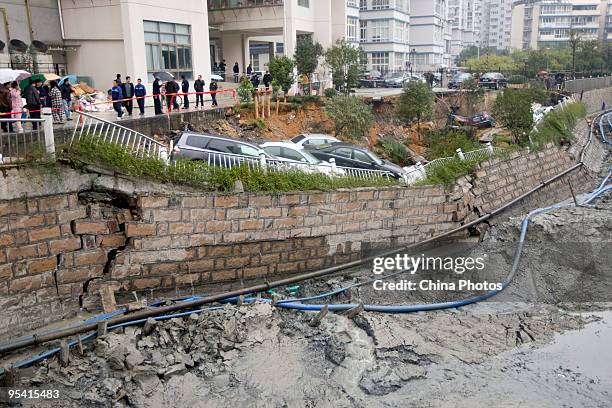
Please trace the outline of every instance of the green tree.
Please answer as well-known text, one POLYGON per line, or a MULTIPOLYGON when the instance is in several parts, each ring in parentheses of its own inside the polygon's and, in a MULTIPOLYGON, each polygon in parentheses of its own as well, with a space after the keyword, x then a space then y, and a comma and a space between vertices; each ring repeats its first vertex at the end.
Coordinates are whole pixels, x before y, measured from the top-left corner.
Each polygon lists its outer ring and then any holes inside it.
POLYGON ((410 123, 416 120, 418 129, 420 130, 420 125, 422 121, 431 117, 434 104, 434 95, 432 90, 425 84, 419 81, 410 81, 404 88, 399 100, 398 113, 399 118, 408 123, 410 123))
POLYGON ((241 103, 248 103, 252 100, 255 89, 248 77, 244 76, 242 79, 238 87, 237 92, 238 98, 241 103))
POLYGON ((475 106, 484 100, 484 96, 485 92, 482 87, 478 86, 478 82, 474 79, 470 79, 463 82, 462 86, 463 94, 467 103, 468 113, 469 117, 473 115, 475 110, 475 106))
POLYGON ((503 72, 514 71, 518 69, 518 66, 511 56, 497 55, 488 55, 482 56, 481 57, 468 59, 465 63, 466 67, 472 72, 503 72))
POLYGON ((295 65, 294 61, 290 58, 286 56, 279 57, 275 57, 271 59, 268 65, 271 76, 278 84, 284 92, 284 97, 286 102, 286 96, 289 90, 293 85, 295 81, 294 71, 295 65))
POLYGON ((293 59, 294 58, 298 74, 303 75, 307 75, 309 78, 315 71, 318 65, 319 59, 324 53, 323 48, 320 43, 313 41, 312 35, 302 35, 297 38, 296 48, 293 59))
POLYGON ((325 51, 324 55, 326 64, 330 67, 334 86, 346 95, 348 95, 350 90, 356 86, 363 73, 363 66, 366 61, 365 53, 360 49, 354 47, 347 43, 345 39, 338 39, 334 45, 325 51))
POLYGON ((528 137, 533 127, 533 121, 532 104, 535 98, 533 89, 519 89, 507 88, 496 99, 493 106, 493 115, 497 121, 509 130, 512 134, 516 143, 523 145, 528 142, 528 137))
POLYGON ((325 109, 326 113, 334 123, 335 127, 335 131, 337 135, 341 135, 353 139, 360 139, 368 133, 374 122, 374 117, 371 109, 361 98, 343 95, 333 96, 326 104, 325 109))

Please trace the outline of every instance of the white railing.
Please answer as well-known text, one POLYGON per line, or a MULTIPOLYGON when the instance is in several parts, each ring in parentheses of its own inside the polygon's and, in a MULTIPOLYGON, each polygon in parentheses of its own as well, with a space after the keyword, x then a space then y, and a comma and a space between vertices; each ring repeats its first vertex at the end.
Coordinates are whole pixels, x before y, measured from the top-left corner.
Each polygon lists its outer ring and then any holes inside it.
POLYGON ((78 122, 74 129, 71 141, 73 143, 84 137, 97 137, 104 141, 120 145, 124 147, 136 157, 153 157, 165 160, 168 158, 168 148, 163 144, 143 134, 136 131, 107 120, 102 119, 91 114, 79 111, 75 119, 78 122))
POLYGON ((52 157, 55 153, 55 144, 52 119, 51 115, 44 112, 43 116, 39 119, 21 118, 17 119, 2 117, 0 121, 3 127, 6 127, 7 131, 0 134, 0 164, 15 164, 41 158, 42 155, 47 155, 52 157))

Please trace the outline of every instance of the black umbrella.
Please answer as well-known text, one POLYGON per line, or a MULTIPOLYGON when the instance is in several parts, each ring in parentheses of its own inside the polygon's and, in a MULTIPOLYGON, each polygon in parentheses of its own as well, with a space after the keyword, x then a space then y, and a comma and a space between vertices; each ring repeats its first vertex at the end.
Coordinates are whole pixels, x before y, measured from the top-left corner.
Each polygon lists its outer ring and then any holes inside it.
POLYGON ((171 81, 175 79, 174 75, 168 72, 162 71, 163 72, 158 72, 154 74, 154 77, 162 81, 171 81))

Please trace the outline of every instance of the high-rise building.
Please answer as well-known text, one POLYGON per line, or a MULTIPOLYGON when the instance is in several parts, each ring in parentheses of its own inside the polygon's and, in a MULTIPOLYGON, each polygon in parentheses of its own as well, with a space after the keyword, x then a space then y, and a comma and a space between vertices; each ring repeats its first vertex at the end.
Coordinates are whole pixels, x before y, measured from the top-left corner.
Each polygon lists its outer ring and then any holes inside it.
POLYGON ((504 50, 509 49, 510 45, 511 32, 512 28, 512 5, 515 0, 481 0, 480 11, 481 9, 480 22, 480 46, 495 48, 499 50, 504 50))
POLYGON ((451 57, 454 61, 464 48, 478 45, 479 41, 479 32, 476 24, 477 20, 477 12, 479 12, 479 0, 448 0, 448 18, 452 28, 451 51, 451 57))
POLYGON ((411 0, 410 46, 413 60, 413 65, 416 70, 433 70, 443 66, 447 67, 451 65, 451 50, 452 24, 448 17, 448 0, 411 0))
POLYGON ((555 46, 560 44, 567 43, 570 39, 570 32, 574 31, 581 40, 608 40, 608 27, 612 27, 611 2, 604 0, 537 0, 517 3, 513 8, 511 46, 515 49, 536 49, 555 46))

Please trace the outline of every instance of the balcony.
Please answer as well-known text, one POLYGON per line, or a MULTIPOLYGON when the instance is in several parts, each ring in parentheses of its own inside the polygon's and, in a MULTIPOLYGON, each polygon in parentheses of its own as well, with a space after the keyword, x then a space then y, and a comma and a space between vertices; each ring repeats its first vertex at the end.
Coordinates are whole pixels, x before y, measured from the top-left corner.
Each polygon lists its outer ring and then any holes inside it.
POLYGON ((242 9, 244 8, 281 6, 284 4, 284 0, 208 0, 208 10, 213 11, 217 10, 236 9, 242 9))

